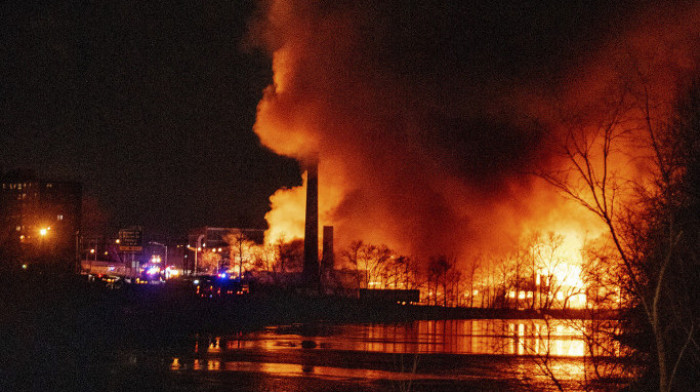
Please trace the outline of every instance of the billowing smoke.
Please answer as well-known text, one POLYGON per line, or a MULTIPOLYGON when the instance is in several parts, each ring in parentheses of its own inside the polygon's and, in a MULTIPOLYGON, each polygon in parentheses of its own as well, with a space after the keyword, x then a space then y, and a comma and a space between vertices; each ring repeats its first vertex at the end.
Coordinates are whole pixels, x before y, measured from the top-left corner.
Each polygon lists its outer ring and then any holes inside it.
MULTIPOLYGON (((592 226, 584 211, 574 210, 548 187, 527 173, 557 164, 548 142, 561 126, 553 113, 572 112, 604 102, 612 84, 622 84, 627 76, 647 77, 649 84, 664 96, 693 65, 698 43, 700 20, 697 5, 637 9, 639 2, 539 2, 527 5, 519 2, 454 1, 343 1, 281 0, 262 3, 259 18, 251 24, 251 37, 273 57, 274 83, 265 90, 254 129, 263 144, 278 153, 303 160, 319 154, 321 224, 334 224, 340 245, 356 239, 385 244, 406 254, 422 257, 439 254, 465 255, 488 248, 509 246, 525 229, 587 230, 592 226)), ((267 216, 270 225, 291 238, 304 232, 293 220, 303 219, 303 199, 298 190, 281 190, 273 196, 273 211, 267 216)))

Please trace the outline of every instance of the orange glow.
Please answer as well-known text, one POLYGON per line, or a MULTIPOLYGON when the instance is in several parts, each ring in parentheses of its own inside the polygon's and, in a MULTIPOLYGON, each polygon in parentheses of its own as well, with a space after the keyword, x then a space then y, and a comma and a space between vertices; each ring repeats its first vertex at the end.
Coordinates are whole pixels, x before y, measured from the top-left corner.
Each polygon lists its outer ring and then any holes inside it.
MULTIPOLYGON (((636 89, 634 76, 621 74, 620 67, 643 73, 654 104, 653 118, 666 119, 679 80, 693 69, 691 37, 697 37, 697 10, 657 19, 657 13, 649 10, 636 16, 638 20, 608 42, 603 42, 562 75, 562 85, 541 87, 500 87, 508 92, 496 97, 498 109, 489 106, 473 109, 489 120, 495 117, 538 119, 545 132, 514 122, 501 140, 495 132, 490 139, 507 144, 509 140, 552 138, 534 146, 519 146, 506 150, 514 154, 532 147, 533 153, 520 158, 514 171, 507 168, 509 159, 486 165, 478 150, 499 151, 499 145, 488 145, 463 156, 452 142, 474 131, 458 125, 472 119, 462 103, 474 101, 474 97, 462 94, 469 83, 463 77, 446 74, 416 84, 375 64, 385 64, 362 45, 387 43, 379 36, 365 37, 366 31, 354 18, 365 13, 339 11, 330 6, 318 12, 317 5, 276 0, 270 1, 256 36, 272 58, 273 83, 267 87, 259 104, 254 130, 263 145, 277 153, 303 161, 313 155, 319 157, 319 208, 321 222, 334 225, 338 251, 354 240, 386 245, 398 254, 414 257, 425 265, 431 256, 442 254, 456 255, 460 267, 468 267, 479 253, 489 254, 477 273, 487 282, 487 268, 494 276, 497 262, 527 245, 538 247, 536 286, 557 286, 557 292, 550 293, 573 307, 585 306, 582 249, 587 240, 605 235, 607 229, 596 216, 563 196, 547 182, 521 173, 565 169, 568 162, 552 152, 557 139, 577 130, 588 143, 608 117, 622 87, 636 89), (534 231, 562 235, 562 243, 555 249, 544 249, 548 244, 522 244, 523 233, 534 231), (456 83, 453 91, 431 91, 429 86, 443 77, 456 83), (628 67, 630 53, 635 53, 639 63, 628 67)), ((305 185, 277 190, 270 198, 270 212, 264 216, 269 226, 264 238, 267 245, 304 237, 305 185)), ((630 179, 641 185, 650 177, 648 164, 638 157, 648 156, 638 139, 617 144, 606 168, 620 176, 621 184, 630 179)), ((631 109, 615 132, 638 128, 642 114, 631 109)), ((533 292, 512 291, 512 299, 523 300, 536 297, 533 292)), ((616 203, 628 202, 630 193, 617 187, 616 203)), ((603 168, 599 150, 592 164, 597 171, 603 168)), ((489 296, 486 284, 473 292, 489 296)), ((490 121, 481 132, 490 132, 490 121)), ((582 199, 589 200, 583 186, 582 199)))
POLYGON ((277 244, 280 240, 287 241, 304 238, 304 230, 306 190, 306 173, 303 176, 303 185, 297 187, 280 189, 270 196, 270 203, 271 209, 265 216, 266 221, 268 222, 269 228, 265 233, 265 243, 271 245, 277 244))

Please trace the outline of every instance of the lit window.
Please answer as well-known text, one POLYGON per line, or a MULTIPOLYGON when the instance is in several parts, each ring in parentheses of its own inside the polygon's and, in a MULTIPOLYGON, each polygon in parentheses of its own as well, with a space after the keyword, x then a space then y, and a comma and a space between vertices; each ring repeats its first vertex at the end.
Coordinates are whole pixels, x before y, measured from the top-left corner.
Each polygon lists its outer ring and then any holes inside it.
POLYGON ((21 226, 16 226, 16 231, 21 231, 21 226))
POLYGON ((46 188, 52 188, 53 184, 49 183, 47 183, 46 186, 46 188))
POLYGON ((60 214, 58 215, 57 216, 57 220, 61 221, 62 219, 63 221, 64 216, 60 214))

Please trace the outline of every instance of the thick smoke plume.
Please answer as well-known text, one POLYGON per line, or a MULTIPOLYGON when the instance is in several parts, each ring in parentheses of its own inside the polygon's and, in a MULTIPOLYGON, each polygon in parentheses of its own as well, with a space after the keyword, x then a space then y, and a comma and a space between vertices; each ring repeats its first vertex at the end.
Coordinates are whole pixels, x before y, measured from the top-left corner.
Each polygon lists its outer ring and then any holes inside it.
MULTIPOLYGON (((251 24, 252 39, 273 57, 274 83, 265 90, 254 129, 263 144, 276 152, 301 160, 319 154, 321 223, 334 225, 341 246, 356 239, 385 244, 406 254, 422 257, 439 254, 466 256, 482 250, 508 247, 526 230, 596 231, 586 213, 563 201, 555 191, 528 174, 557 164, 549 142, 564 128, 557 114, 582 112, 589 116, 596 105, 610 101, 609 92, 630 80, 644 80, 664 102, 671 103, 675 86, 694 67, 700 22, 698 6, 690 4, 665 8, 608 2, 543 2, 525 6, 522 2, 354 1, 279 0, 262 3, 259 18, 251 24)), ((273 208, 267 220, 277 233, 288 229, 287 238, 298 236, 304 229, 292 229, 304 215, 300 190, 281 190, 273 196, 273 208)))

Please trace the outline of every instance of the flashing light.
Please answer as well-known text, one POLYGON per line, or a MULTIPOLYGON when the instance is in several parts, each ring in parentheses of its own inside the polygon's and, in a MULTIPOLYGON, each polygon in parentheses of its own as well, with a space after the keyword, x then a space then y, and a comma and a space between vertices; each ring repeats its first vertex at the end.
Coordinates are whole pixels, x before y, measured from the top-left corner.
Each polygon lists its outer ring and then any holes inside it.
POLYGON ((180 272, 179 270, 172 266, 167 266, 164 271, 165 271, 165 278, 168 279, 172 278, 173 277, 179 276, 180 272))
POLYGON ((109 271, 114 271, 115 269, 115 267, 113 266, 111 266, 109 267, 108 268, 109 271))
POLYGON ((227 274, 225 273, 220 273, 218 276, 223 279, 225 279, 227 276, 227 274))
POLYGON ((160 272, 160 268, 157 266, 152 266, 148 268, 146 272, 148 275, 152 275, 156 274, 160 272))

